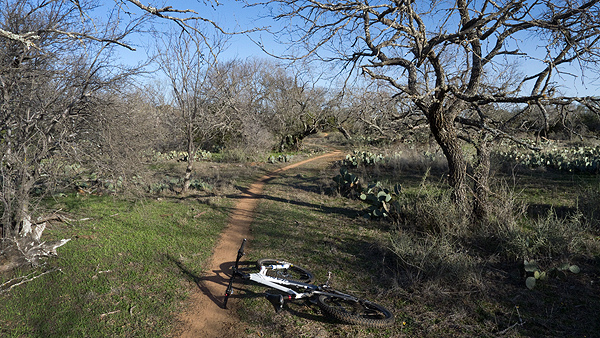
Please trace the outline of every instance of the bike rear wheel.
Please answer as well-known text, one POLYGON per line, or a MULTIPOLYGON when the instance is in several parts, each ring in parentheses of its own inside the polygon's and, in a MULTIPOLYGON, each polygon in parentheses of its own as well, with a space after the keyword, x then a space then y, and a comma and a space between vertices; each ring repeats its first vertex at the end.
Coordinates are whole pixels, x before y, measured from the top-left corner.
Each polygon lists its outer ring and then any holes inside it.
POLYGON ((324 312, 341 321, 346 323, 362 325, 372 327, 386 327, 394 324, 394 317, 392 313, 381 305, 366 300, 356 299, 351 299, 346 297, 328 294, 329 295, 318 295, 316 300, 318 305, 324 312))
POLYGON ((306 283, 310 283, 314 280, 313 274, 309 271, 303 268, 284 261, 274 259, 265 258, 257 260, 257 266, 260 268, 264 266, 267 268, 266 274, 271 277, 297 282, 306 283), (280 265, 288 265, 289 263, 289 268, 273 269, 273 266, 280 265))

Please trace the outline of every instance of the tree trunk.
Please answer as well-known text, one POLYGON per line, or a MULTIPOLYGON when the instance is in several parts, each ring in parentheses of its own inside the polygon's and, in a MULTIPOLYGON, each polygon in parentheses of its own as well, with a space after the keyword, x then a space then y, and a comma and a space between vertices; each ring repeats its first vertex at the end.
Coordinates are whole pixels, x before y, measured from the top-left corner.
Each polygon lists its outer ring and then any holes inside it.
POLYGON ((194 136, 192 131, 193 129, 193 125, 191 122, 188 126, 187 145, 187 154, 188 152, 186 171, 184 177, 183 184, 182 193, 186 193, 189 189, 191 182, 191 176, 193 169, 193 164, 195 155, 194 146, 194 136))
POLYGON ((449 172, 448 182, 453 189, 453 198, 455 202, 459 207, 464 208, 467 206, 467 200, 466 169, 467 167, 462 148, 457 136, 457 133, 453 123, 453 118, 449 118, 444 114, 443 110, 440 108, 429 113, 428 118, 431 131, 437 142, 440 146, 448 162, 449 172))
POLYGON ((489 204, 488 198, 489 194, 490 155, 490 151, 485 134, 481 139, 479 144, 476 146, 477 152, 477 162, 474 173, 474 192, 475 196, 473 213, 474 219, 478 224, 488 218, 489 204))
POLYGON ((347 140, 351 140, 351 136, 347 130, 342 126, 338 126, 337 128, 342 134, 345 138, 347 140))
POLYGON ((188 191, 191 184, 191 176, 193 169, 193 156, 188 155, 188 160, 185 173, 184 178, 182 193, 186 193, 188 191))

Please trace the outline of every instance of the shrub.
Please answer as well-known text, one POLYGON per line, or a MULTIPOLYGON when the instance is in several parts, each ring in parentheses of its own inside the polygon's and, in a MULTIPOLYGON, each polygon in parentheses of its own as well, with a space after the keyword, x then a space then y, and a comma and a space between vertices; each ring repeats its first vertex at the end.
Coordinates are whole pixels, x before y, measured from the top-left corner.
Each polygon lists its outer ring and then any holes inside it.
POLYGON ((586 222, 590 227, 596 234, 600 233, 600 185, 599 188, 593 189, 589 189, 583 192, 578 202, 578 207, 584 218, 586 222))
POLYGON ((449 191, 436 186, 428 185, 423 185, 419 191, 400 194, 398 198, 397 231, 390 235, 390 250, 394 255, 399 266, 398 274, 412 284, 424 282, 434 283, 443 288, 456 289, 466 288, 478 284, 481 268, 478 263, 479 258, 466 249, 466 238, 468 238, 470 221, 466 213, 462 212, 453 202, 449 191))
POLYGON ((582 123, 586 126, 588 130, 592 132, 599 133, 600 131, 600 118, 598 115, 591 112, 586 112, 581 115, 581 119, 582 123))
POLYGON ((600 172, 600 146, 593 147, 587 146, 585 147, 577 147, 563 148, 553 147, 537 152, 527 150, 517 147, 510 147, 506 150, 499 151, 494 154, 498 161, 504 163, 509 163, 512 165, 519 165, 531 168, 550 168, 561 171, 594 174, 600 172))
POLYGON ((390 250, 394 255, 399 266, 398 274, 410 284, 417 284, 426 281, 443 285, 450 288, 460 288, 466 285, 476 284, 479 274, 479 269, 476 257, 469 254, 467 250, 462 249, 458 242, 449 237, 438 234, 418 234, 410 232, 398 231, 390 237, 390 250))
POLYGON ((385 155, 385 162, 388 167, 392 168, 396 171, 415 171, 422 172, 428 170, 435 172, 445 172, 447 169, 447 161, 444 155, 435 148, 433 149, 422 149, 420 150, 413 147, 398 151, 385 155))
POLYGON ((583 251, 587 235, 588 227, 579 212, 565 217, 560 217, 554 209, 550 209, 544 217, 530 219, 527 215, 527 205, 520 201, 513 191, 506 187, 499 187, 497 191, 496 198, 490 202, 489 217, 485 222, 472 229, 469 240, 477 247, 482 248, 489 254, 496 254, 510 261, 519 261, 525 259, 530 259, 540 260, 566 258, 583 251))
POLYGON ((446 235, 461 236, 465 230, 469 227, 470 221, 467 214, 461 210, 452 200, 450 191, 441 187, 429 186, 423 186, 421 190, 417 192, 400 194, 398 201, 399 206, 397 218, 401 227, 411 228, 421 232, 446 235))
POLYGON ((505 234, 505 242, 507 246, 506 253, 514 255, 518 258, 541 259, 554 259, 568 257, 579 252, 583 246, 586 236, 586 226, 581 221, 581 214, 576 214, 566 218, 557 217, 556 213, 551 208, 546 217, 534 220, 527 220, 523 226, 513 229, 513 231, 505 234))
POLYGON ((561 218, 552 210, 544 217, 537 219, 529 219, 526 215, 526 208, 512 191, 506 188, 491 201, 489 218, 483 223, 474 224, 470 218, 453 203, 449 191, 431 186, 424 186, 420 191, 398 196, 400 203, 398 231, 390 236, 390 250, 397 258, 399 265, 398 274, 408 277, 411 282, 425 281, 433 281, 448 288, 476 287, 479 276, 485 267, 482 262, 499 259, 509 262, 536 260, 548 266, 558 265, 569 260, 574 256, 586 254, 595 249, 588 233, 588 227, 581 214, 574 214, 566 218, 561 218))

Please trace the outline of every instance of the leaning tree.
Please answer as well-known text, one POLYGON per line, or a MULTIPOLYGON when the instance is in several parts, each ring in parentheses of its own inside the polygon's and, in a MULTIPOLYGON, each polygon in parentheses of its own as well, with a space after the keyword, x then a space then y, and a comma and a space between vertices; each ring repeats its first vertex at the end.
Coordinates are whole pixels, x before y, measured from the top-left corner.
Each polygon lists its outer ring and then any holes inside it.
MULTIPOLYGON (((388 83, 397 92, 395 98, 409 101, 425 118, 430 130, 446 157, 449 165, 449 180, 457 205, 468 205, 471 186, 475 193, 486 194, 489 163, 489 144, 500 138, 508 138, 521 143, 506 127, 509 116, 496 114, 499 108, 509 104, 515 106, 513 115, 535 111, 541 124, 539 135, 544 136, 549 127, 548 106, 553 105, 566 105, 576 102, 597 108, 593 98, 580 96, 572 91, 564 91, 575 81, 574 76, 586 74, 588 78, 597 75, 599 57, 597 44, 600 37, 600 0, 502 0, 498 1, 480 0, 433 1, 391 0, 386 1, 270 0, 266 5, 271 7, 276 19, 291 23, 289 29, 277 32, 279 38, 292 44, 293 58, 314 57, 322 60, 343 62, 350 69, 359 69, 370 78, 388 83), (469 183, 466 160, 462 144, 465 140, 474 143, 478 150, 479 158, 473 185, 469 183)), ((475 199, 485 201, 484 196, 475 199)))

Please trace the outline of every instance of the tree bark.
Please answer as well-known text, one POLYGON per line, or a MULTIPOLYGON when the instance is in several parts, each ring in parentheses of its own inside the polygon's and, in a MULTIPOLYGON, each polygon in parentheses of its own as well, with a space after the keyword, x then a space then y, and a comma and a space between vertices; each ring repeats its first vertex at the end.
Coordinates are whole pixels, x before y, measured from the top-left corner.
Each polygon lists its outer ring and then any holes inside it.
POLYGON ((475 194, 473 214, 475 222, 480 223, 487 219, 489 208, 489 202, 488 198, 489 194, 490 157, 490 152, 489 145, 486 139, 486 135, 482 135, 480 142, 476 145, 477 155, 477 163, 474 172, 474 196, 475 194))
POLYGON ((191 176, 193 169, 193 164, 195 155, 194 138, 193 131, 192 133, 193 127, 193 122, 189 122, 188 128, 187 143, 188 141, 187 148, 188 154, 186 170, 184 177, 182 193, 186 193, 189 189, 191 182, 191 176))
POLYGON ((429 112, 428 117, 431 132, 440 146, 448 162, 449 173, 448 180, 449 185, 453 188, 453 198, 456 204, 460 207, 465 207, 468 201, 467 196, 466 173, 467 164, 458 138, 456 128, 454 127, 453 118, 448 118, 442 109, 439 108, 429 112))
POLYGON ((347 130, 342 126, 338 126, 337 128, 347 140, 351 140, 351 136, 347 130))

